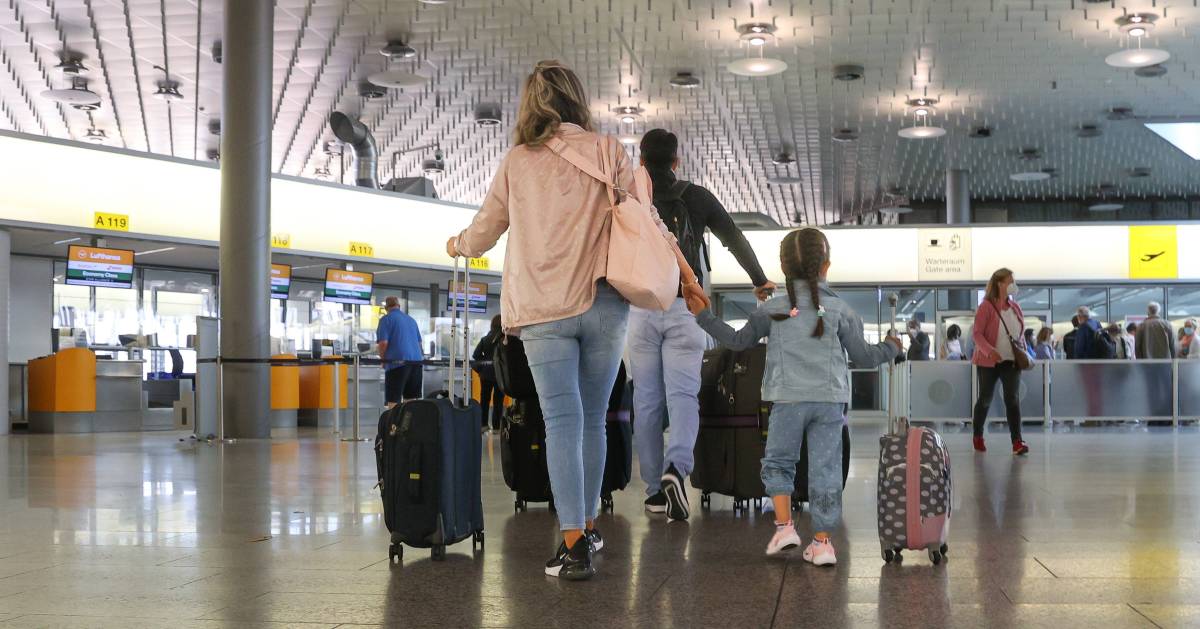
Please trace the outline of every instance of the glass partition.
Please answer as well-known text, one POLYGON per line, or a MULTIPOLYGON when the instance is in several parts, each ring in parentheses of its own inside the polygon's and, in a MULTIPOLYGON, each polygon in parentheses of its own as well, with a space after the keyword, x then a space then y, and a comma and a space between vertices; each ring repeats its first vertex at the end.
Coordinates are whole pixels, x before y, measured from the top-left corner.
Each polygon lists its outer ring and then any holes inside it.
POLYGON ((1175 286, 1167 288, 1167 301, 1165 305, 1167 312, 1166 318, 1170 320, 1178 330, 1187 319, 1195 317, 1200 318, 1200 287, 1190 286, 1175 286))
POLYGON ((1115 287, 1110 290, 1110 311, 1112 320, 1124 325, 1128 322, 1140 322, 1146 315, 1146 305, 1153 301, 1161 305, 1165 303, 1165 291, 1163 287, 1115 287))
MULTIPOLYGON (((921 330, 929 336, 929 359, 933 359, 935 355, 934 340, 937 336, 935 316, 937 296, 935 290, 920 288, 903 288, 895 291, 899 296, 897 312, 898 326, 902 331, 909 321, 914 319, 921 323, 921 330)), ((890 322, 886 320, 891 316, 886 299, 881 305, 881 324, 886 327, 890 322)), ((910 341, 906 335, 901 336, 907 352, 910 341)), ((889 292, 885 289, 885 295, 889 292)))
POLYGON ((1104 323, 1108 321, 1107 288, 1089 288, 1053 288, 1052 293, 1052 307, 1053 329, 1056 336, 1060 339, 1073 329, 1071 319, 1075 314, 1079 306, 1088 306, 1091 311, 1092 318, 1104 323))

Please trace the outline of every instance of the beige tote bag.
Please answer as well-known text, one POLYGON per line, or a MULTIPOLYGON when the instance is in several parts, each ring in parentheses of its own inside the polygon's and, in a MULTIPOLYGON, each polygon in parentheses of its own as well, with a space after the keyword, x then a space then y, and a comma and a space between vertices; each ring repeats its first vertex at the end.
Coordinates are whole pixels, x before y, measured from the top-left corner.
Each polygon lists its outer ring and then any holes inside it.
MULTIPOLYGON (((611 206, 610 236, 606 280, 632 305, 645 309, 665 311, 671 307, 678 294, 680 283, 679 267, 674 249, 653 217, 652 188, 648 173, 643 166, 634 171, 634 190, 619 202, 613 175, 605 173, 603 168, 593 163, 558 137, 546 142, 550 149, 585 173, 606 185, 611 206)), ((609 143, 606 139, 601 142, 601 159, 604 166, 612 163, 609 153, 609 143)))

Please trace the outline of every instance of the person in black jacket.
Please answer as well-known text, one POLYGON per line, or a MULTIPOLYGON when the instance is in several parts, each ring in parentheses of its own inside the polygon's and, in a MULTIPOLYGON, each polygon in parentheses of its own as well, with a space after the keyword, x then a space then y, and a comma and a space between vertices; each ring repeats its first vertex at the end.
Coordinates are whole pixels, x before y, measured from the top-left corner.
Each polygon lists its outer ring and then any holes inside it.
MULTIPOLYGON (((687 520, 690 510, 683 482, 693 468, 693 453, 698 432, 700 376, 706 337, 680 295, 665 313, 631 307, 628 328, 630 366, 634 389, 635 438, 641 475, 647 486, 646 511, 666 514, 670 520, 687 520), (664 457, 664 423, 669 414, 670 432, 664 457)), ((759 300, 768 297, 775 286, 767 279, 751 246, 720 202, 704 187, 677 179, 673 171, 679 167, 678 137, 664 129, 649 130, 641 141, 641 161, 649 173, 653 186, 653 205, 677 239, 680 250, 701 284, 706 267, 707 251, 702 237, 710 229, 749 275, 759 300)))
POLYGON ((930 340, 928 334, 921 330, 921 323, 915 318, 909 320, 907 324, 907 332, 910 338, 910 345, 907 351, 906 359, 910 361, 926 361, 930 360, 930 340))
POLYGON ((488 425, 489 406, 492 412, 492 430, 499 430, 504 407, 504 395, 497 385, 493 363, 493 355, 496 344, 503 338, 503 334, 500 314, 492 318, 489 334, 482 339, 476 347, 472 355, 473 368, 478 376, 480 384, 480 398, 482 422, 482 428, 486 429, 488 425))

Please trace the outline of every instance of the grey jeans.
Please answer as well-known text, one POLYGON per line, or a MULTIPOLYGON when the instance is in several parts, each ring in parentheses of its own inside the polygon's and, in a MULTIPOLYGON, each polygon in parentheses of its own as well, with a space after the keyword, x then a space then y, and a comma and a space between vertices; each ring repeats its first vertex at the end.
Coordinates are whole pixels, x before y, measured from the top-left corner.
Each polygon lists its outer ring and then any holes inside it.
POLYGON ((633 307, 630 312, 629 329, 630 368, 634 386, 634 435, 641 477, 647 485, 648 496, 661 491, 661 477, 668 465, 674 464, 678 472, 686 477, 693 468, 693 455, 698 429, 700 375, 706 336, 686 307, 684 299, 677 299, 671 308, 663 313, 633 307), (664 459, 664 432, 669 417, 670 432, 664 459))
POLYGON ((765 455, 762 461, 761 477, 769 496, 792 496, 794 489, 795 473, 806 431, 808 435, 808 474, 810 507, 814 532, 831 532, 839 523, 842 507, 842 433, 844 404, 821 402, 776 402, 772 407, 765 455))

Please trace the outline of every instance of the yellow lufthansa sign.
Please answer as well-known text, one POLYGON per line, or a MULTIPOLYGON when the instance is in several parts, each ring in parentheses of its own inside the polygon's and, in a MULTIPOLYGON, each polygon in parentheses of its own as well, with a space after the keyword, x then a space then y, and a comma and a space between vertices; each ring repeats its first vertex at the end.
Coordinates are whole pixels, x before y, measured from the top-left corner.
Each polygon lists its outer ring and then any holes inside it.
POLYGON ((281 234, 272 234, 272 248, 291 248, 291 234, 281 234))
POLYGON ((102 212, 95 212, 93 220, 93 228, 127 232, 130 228, 130 221, 128 215, 102 212))
POLYGON ((1175 225, 1135 225, 1129 227, 1129 279, 1178 279, 1178 253, 1177 230, 1175 225))
POLYGON ((469 267, 473 270, 490 270, 490 260, 484 256, 480 258, 469 258, 469 267))

